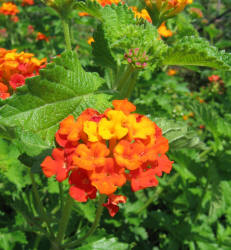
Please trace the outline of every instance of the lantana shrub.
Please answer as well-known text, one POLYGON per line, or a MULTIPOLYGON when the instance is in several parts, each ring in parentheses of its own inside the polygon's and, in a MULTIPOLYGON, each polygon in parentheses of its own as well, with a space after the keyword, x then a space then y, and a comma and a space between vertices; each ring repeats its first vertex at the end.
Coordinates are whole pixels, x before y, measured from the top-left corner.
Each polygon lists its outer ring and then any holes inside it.
MULTIPOLYGON (((190 132, 187 126, 153 116, 148 112, 136 112, 136 107, 131 101, 135 92, 140 97, 135 100, 145 106, 150 100, 141 97, 152 93, 144 93, 143 82, 162 68, 166 77, 173 78, 178 76, 180 66, 202 66, 231 71, 230 54, 217 49, 191 29, 188 33, 183 29, 172 29, 171 20, 194 2, 189 0, 142 0, 139 6, 129 6, 127 1, 113 0, 88 0, 84 1, 62 0, 44 0, 43 3, 60 22, 64 35, 65 51, 53 57, 51 63, 47 63, 46 58, 39 59, 32 53, 13 48, 14 40, 11 41, 12 49, 0 48, 0 136, 10 142, 17 151, 18 162, 27 169, 33 195, 20 195, 28 201, 19 207, 27 208, 32 213, 23 212, 29 231, 36 232, 39 238, 44 237, 52 249, 70 249, 86 244, 91 244, 95 237, 89 238, 96 232, 106 206, 109 214, 107 222, 116 226, 117 222, 110 217, 119 218, 125 209, 135 205, 134 197, 147 193, 150 198, 140 197, 145 201, 142 207, 134 214, 126 212, 125 226, 129 220, 135 224, 132 217, 146 209, 156 197, 155 189, 161 192, 162 185, 168 186, 164 178, 160 178, 164 173, 169 174, 174 167, 172 158, 169 152, 187 147, 200 149, 204 146, 196 136, 190 132), (83 44, 73 43, 76 25, 72 30, 71 25, 75 23, 77 17, 77 23, 88 23, 91 19, 95 26, 93 34, 83 45, 91 54, 89 65, 83 63, 79 49, 83 44), (89 207, 93 207, 96 216, 87 215, 91 226, 86 225, 84 230, 75 229, 67 233, 72 212, 81 210, 86 214, 89 207), (36 183, 45 189, 43 194, 36 183), (52 189, 52 184, 57 185, 57 190, 52 189), (96 68, 98 72, 87 72, 96 68)), ((15 22, 20 9, 36 4, 31 0, 22 0, 18 6, 13 3, 1 3, 0 14, 9 25, 17 25, 8 21, 13 17, 15 22)), ((34 36, 34 41, 52 51, 52 40, 56 36, 46 35, 46 29, 41 33, 30 23, 26 27, 29 40, 34 36)), ((212 92, 221 94, 225 91, 221 77, 212 74, 208 79, 210 81, 209 88, 212 92)), ((196 113, 192 112, 185 114, 179 112, 182 122, 194 119, 196 113)), ((208 101, 197 96, 198 105, 208 101)), ((103 238, 106 229, 97 231, 103 238)), ((166 101, 158 102, 160 106, 168 105, 166 101)), ((91 245, 87 245, 85 249, 96 249, 91 245)), ((131 249, 126 243, 122 249, 131 249)), ((197 113, 204 113, 202 107, 197 113)), ((155 110, 155 106, 150 106, 150 110, 155 110)), ((214 138, 217 143, 218 138, 215 133, 214 138)), ((118 249, 124 243, 118 243, 118 249)), ((138 232, 144 236, 142 229, 138 232)), ((206 149, 202 156, 209 151, 206 149)), ((162 205, 156 209, 161 210, 162 205)))

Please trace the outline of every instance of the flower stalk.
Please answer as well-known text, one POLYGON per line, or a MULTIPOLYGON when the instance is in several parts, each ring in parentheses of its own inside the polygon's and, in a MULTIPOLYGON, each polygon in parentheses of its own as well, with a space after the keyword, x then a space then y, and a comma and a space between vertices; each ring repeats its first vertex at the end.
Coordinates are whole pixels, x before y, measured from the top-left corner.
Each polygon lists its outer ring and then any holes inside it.
POLYGON ((66 45, 66 49, 67 51, 71 51, 72 49, 71 41, 70 30, 68 22, 66 19, 62 19, 62 23, 63 27, 64 35, 66 45))
POLYGON ((74 202, 71 196, 68 195, 67 198, 66 203, 63 209, 61 219, 59 224, 58 233, 57 237, 56 242, 58 246, 61 245, 62 241, 64 238, 66 230, 71 213, 72 209, 73 203, 74 202))
POLYGON ((39 211, 40 216, 43 221, 45 222, 48 229, 48 231, 51 237, 54 238, 54 236, 48 220, 47 217, 46 213, 45 213, 43 205, 42 205, 38 191, 37 185, 35 181, 34 174, 30 171, 32 170, 29 170, 29 174, 31 179, 32 184, 32 188, 35 200, 37 204, 39 211))
POLYGON ((100 221, 103 212, 104 206, 103 208, 103 204, 105 201, 107 196, 103 194, 104 195, 100 195, 98 203, 98 205, 96 213, 95 220, 88 232, 82 237, 79 239, 68 244, 64 245, 64 247, 69 248, 77 246, 83 242, 86 239, 93 234, 99 225, 100 221))

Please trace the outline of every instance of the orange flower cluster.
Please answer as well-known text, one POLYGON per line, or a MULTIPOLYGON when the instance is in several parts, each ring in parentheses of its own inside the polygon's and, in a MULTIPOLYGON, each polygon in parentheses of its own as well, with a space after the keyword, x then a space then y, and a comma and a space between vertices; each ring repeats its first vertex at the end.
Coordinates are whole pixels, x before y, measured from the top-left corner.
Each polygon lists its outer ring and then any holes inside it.
POLYGON ((12 16, 15 16, 18 12, 19 14, 19 11, 16 5, 10 2, 6 2, 5 4, 4 2, 0 8, 0 14, 12 16))
POLYGON ((142 9, 141 11, 138 11, 138 8, 134 6, 130 7, 134 13, 135 17, 136 18, 140 19, 141 18, 146 20, 151 23, 152 23, 152 20, 149 14, 146 9, 142 9))
POLYGON ((158 186, 158 181, 156 176, 161 176, 163 172, 170 173, 172 167, 172 163, 165 154, 168 150, 168 140, 162 136, 161 129, 146 116, 131 112, 136 110, 135 106, 127 100, 114 100, 113 103, 114 108, 109 108, 102 114, 93 109, 89 108, 82 112, 76 121, 71 114, 60 123, 60 127, 56 134, 56 140, 60 147, 53 150, 52 156, 47 156, 44 160, 41 165, 43 172, 47 177, 56 176, 57 181, 61 182, 68 178, 70 186, 69 193, 71 197, 80 202, 86 202, 87 200, 96 198, 97 191, 108 196, 108 202, 102 205, 107 207, 111 216, 114 216, 119 210, 118 203, 122 203, 126 202, 126 197, 122 195, 118 195, 114 194, 118 188, 123 186, 127 181, 131 183, 131 187, 134 192, 149 187, 158 186))
POLYGON ((158 10, 161 14, 166 16, 166 18, 171 17, 177 14, 182 11, 185 7, 187 5, 192 3, 194 1, 192 0, 144 0, 147 6, 152 9, 153 8, 158 10))
POLYGON ((25 84, 25 79, 33 76, 37 74, 41 68, 45 67, 46 62, 46 58, 39 60, 33 56, 34 54, 22 52, 18 53, 17 54, 16 49, 12 50, 7 50, 3 48, 0 48, 0 98, 5 99, 9 97, 11 93, 15 91, 17 87, 21 86, 25 84))

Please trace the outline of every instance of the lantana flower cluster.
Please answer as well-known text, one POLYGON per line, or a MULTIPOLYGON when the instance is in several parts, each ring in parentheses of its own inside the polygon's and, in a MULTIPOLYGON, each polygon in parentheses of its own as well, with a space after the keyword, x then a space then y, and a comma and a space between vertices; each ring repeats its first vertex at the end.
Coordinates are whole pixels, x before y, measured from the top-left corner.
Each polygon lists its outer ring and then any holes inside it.
POLYGON ((6 16, 9 16, 11 20, 11 21, 16 22, 20 19, 18 18, 17 14, 19 13, 19 10, 17 6, 13 3, 9 2, 6 2, 2 4, 0 8, 0 14, 2 14, 6 16))
POLYGON ((0 8, 0 13, 7 16, 8 15, 10 16, 14 16, 19 13, 19 10, 15 4, 10 2, 6 2, 5 4, 4 2, 0 8))
POLYGON ((182 11, 186 6, 187 5, 192 3, 194 1, 192 0, 144 0, 147 6, 152 9, 155 5, 155 7, 161 14, 166 16, 167 18, 175 15, 182 11))
POLYGON ((131 186, 132 191, 136 191, 158 185, 157 176, 161 176, 163 172, 170 173, 172 167, 172 163, 166 155, 169 147, 167 139, 162 136, 162 132, 160 128, 146 116, 135 113, 136 107, 126 99, 124 100, 114 100, 112 103, 114 108, 110 108, 101 113, 91 108, 85 109, 76 120, 71 114, 60 123, 60 127, 56 134, 56 141, 59 146, 53 150, 52 155, 45 158, 41 165, 43 172, 46 177, 56 176, 56 180, 61 182, 67 179, 70 185, 69 193, 72 198, 79 202, 85 202, 89 199, 95 199, 97 192, 108 196, 108 201, 102 205, 107 207, 111 216, 115 215, 119 209, 118 203, 126 203, 126 196, 114 194, 117 190, 128 182, 131 186))
POLYGON ((16 89, 16 88, 21 86, 25 84, 25 79, 33 76, 38 74, 41 68, 45 67, 46 63, 46 58, 40 60, 34 57, 34 54, 30 53, 21 52, 17 53, 16 49, 12 50, 7 50, 3 48, 0 48, 0 98, 5 99, 9 97, 16 89))

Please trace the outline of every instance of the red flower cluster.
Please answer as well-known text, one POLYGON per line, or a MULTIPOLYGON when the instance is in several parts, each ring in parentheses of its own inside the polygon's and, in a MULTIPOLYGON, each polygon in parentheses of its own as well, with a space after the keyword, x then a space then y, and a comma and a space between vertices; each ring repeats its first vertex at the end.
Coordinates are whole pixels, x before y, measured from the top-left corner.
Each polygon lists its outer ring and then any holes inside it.
POLYGON ((219 77, 221 76, 216 75, 212 75, 208 77, 208 79, 210 82, 210 83, 209 87, 211 92, 216 93, 221 95, 224 94, 225 90, 225 86, 223 80, 219 77))
POLYGON ((208 80, 211 82, 218 82, 216 81, 220 80, 220 76, 216 75, 212 75, 208 77, 208 80))
POLYGON ((69 193, 71 197, 80 202, 86 202, 87 200, 96 198, 97 191, 108 196, 108 202, 102 205, 108 208, 110 215, 113 216, 119 211, 118 203, 122 203, 126 202, 126 197, 114 194, 118 188, 123 186, 127 181, 131 183, 131 187, 134 192, 148 187, 157 186, 158 182, 156 176, 161 176, 163 172, 170 173, 172 167, 172 163, 165 154, 168 150, 168 140, 162 136, 161 129, 146 116, 135 113, 130 113, 136 110, 135 106, 127 100, 113 100, 114 109, 108 109, 102 114, 91 108, 84 110, 76 121, 71 114, 60 123, 60 127, 56 134, 56 140, 60 147, 53 150, 52 156, 47 156, 41 164, 42 170, 47 177, 56 176, 57 181, 62 181, 69 178, 70 189, 69 193))
POLYGON ((36 40, 43 40, 47 42, 49 42, 49 38, 44 34, 40 32, 38 32, 37 35, 36 40))
POLYGON ((34 0, 22 0, 21 5, 22 6, 29 6, 34 5, 34 0))
POLYGON ((33 56, 34 54, 22 52, 18 53, 17 54, 16 49, 12 50, 7 50, 3 48, 0 48, 0 98, 5 99, 9 97, 11 93, 15 91, 17 87, 19 87, 25 84, 25 79, 33 76, 37 74, 41 68, 45 67, 46 63, 46 58, 39 60, 33 56))

